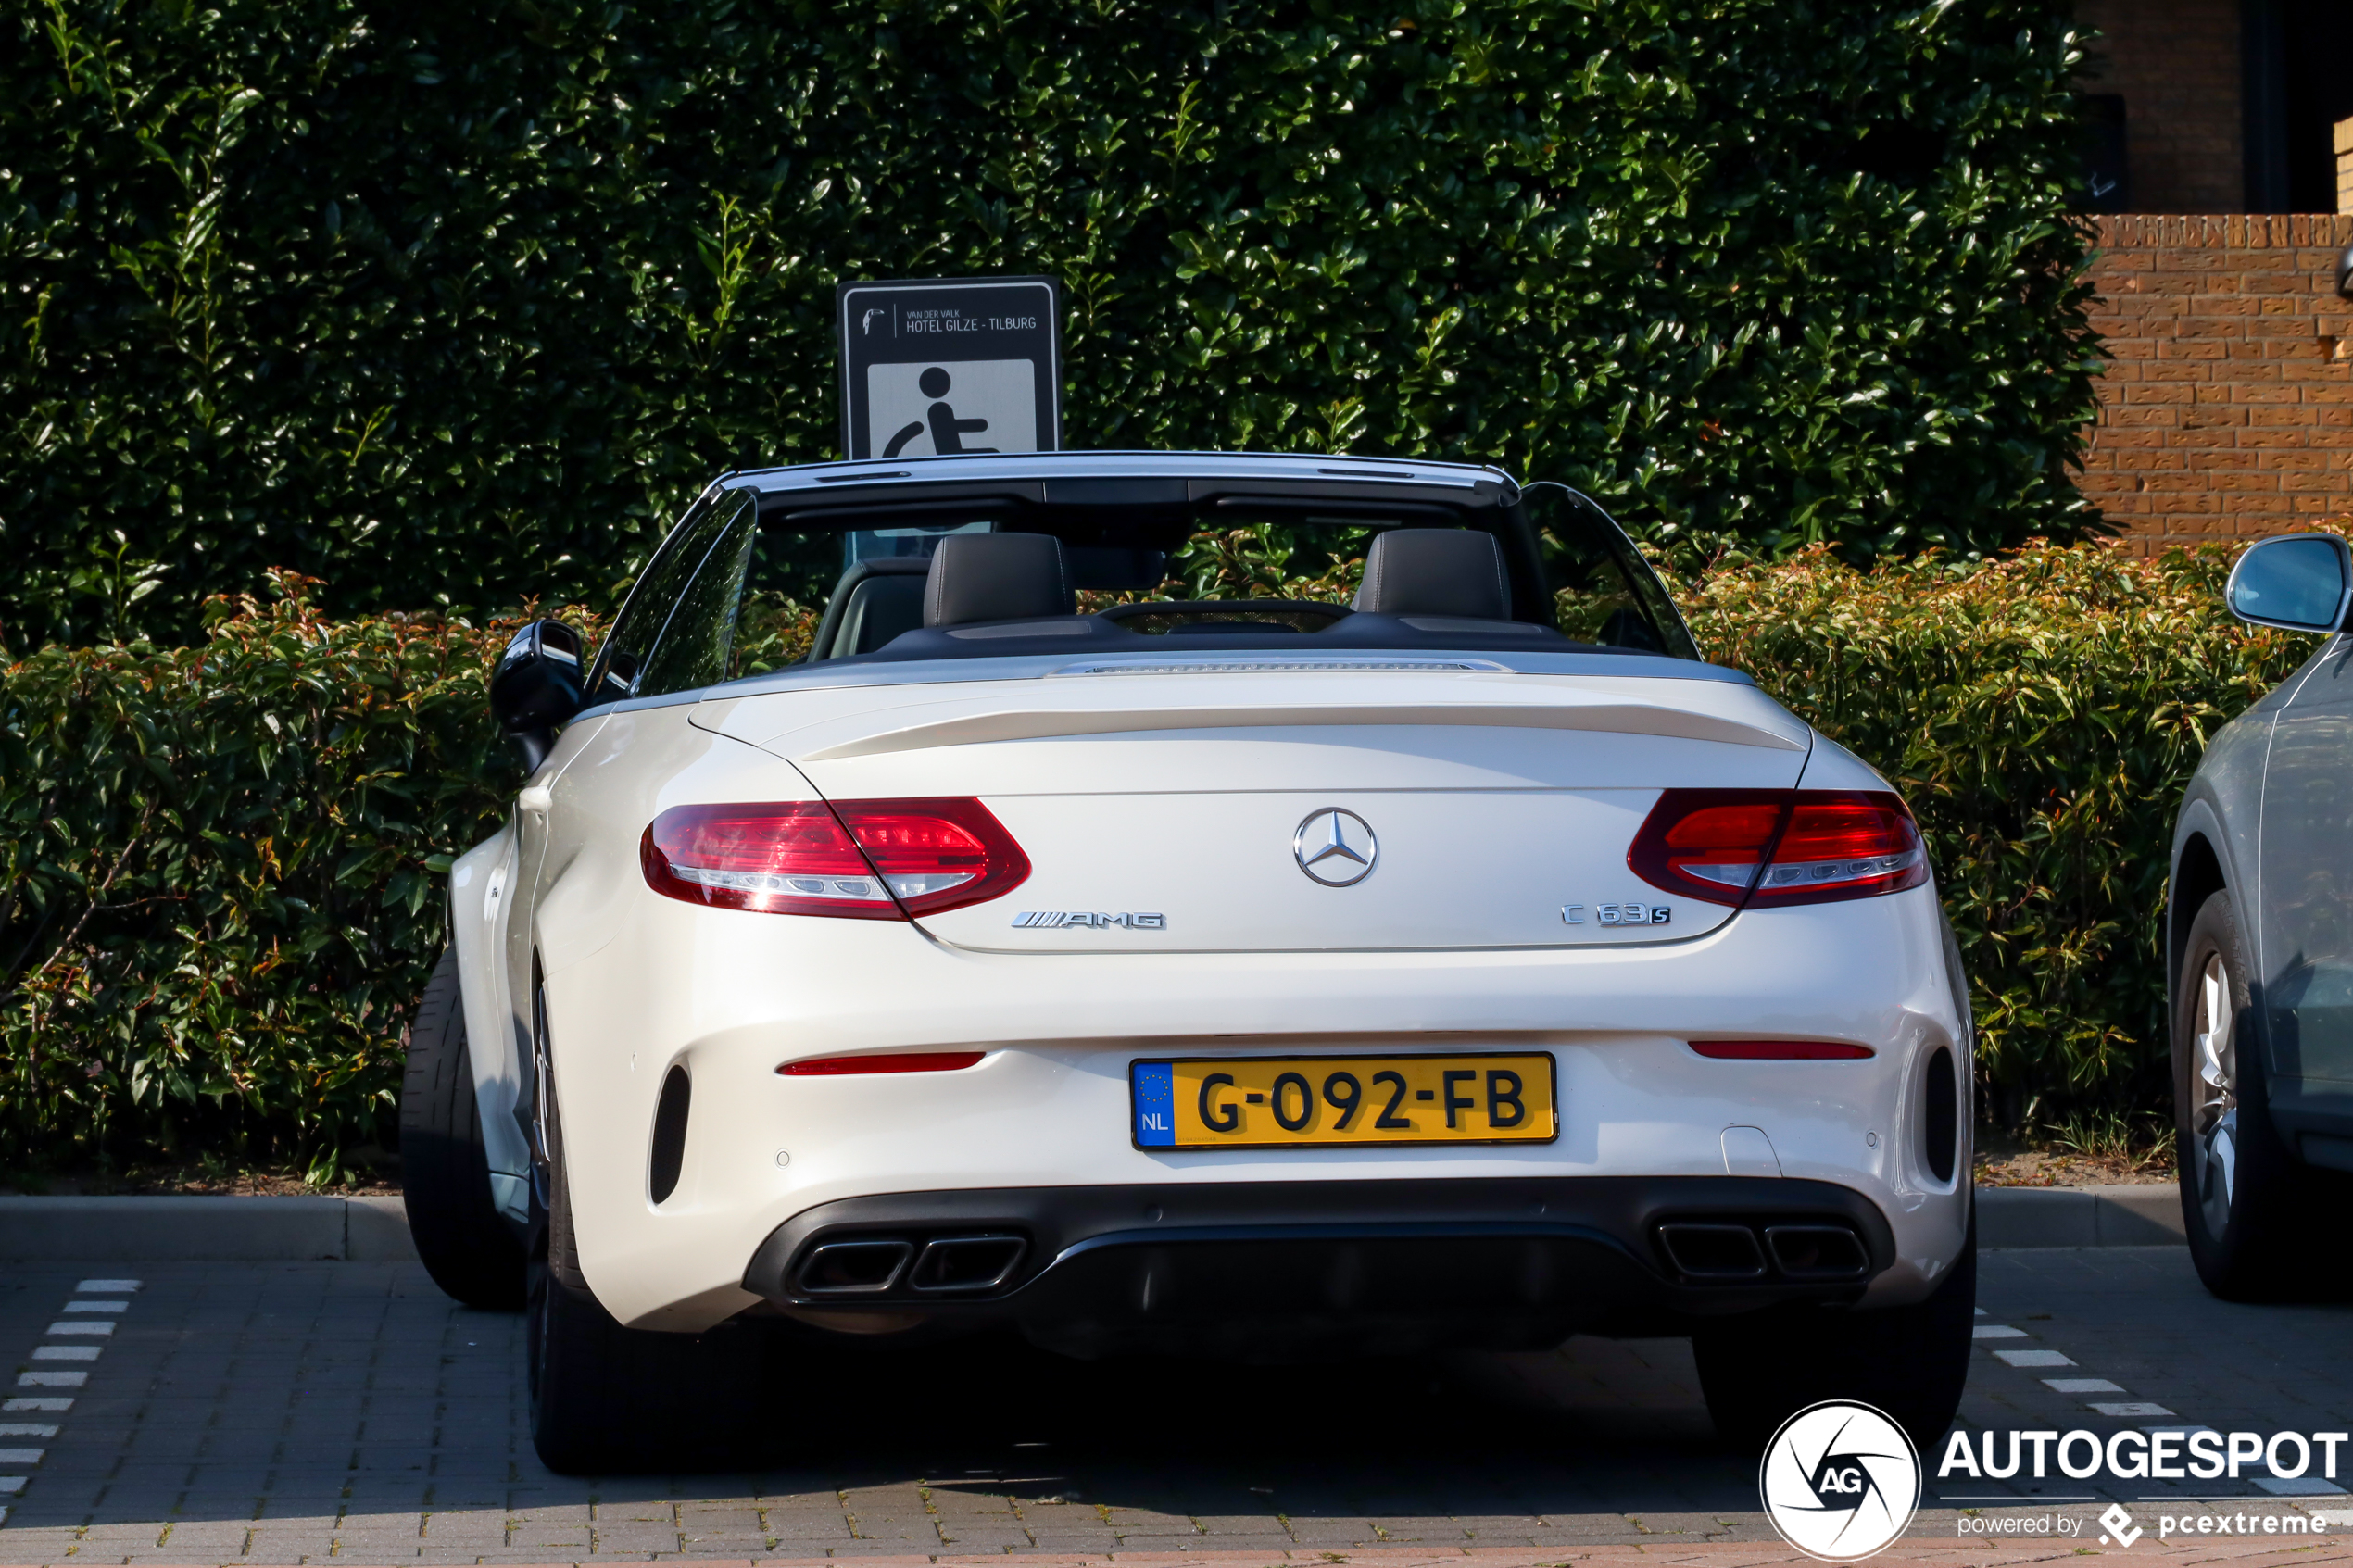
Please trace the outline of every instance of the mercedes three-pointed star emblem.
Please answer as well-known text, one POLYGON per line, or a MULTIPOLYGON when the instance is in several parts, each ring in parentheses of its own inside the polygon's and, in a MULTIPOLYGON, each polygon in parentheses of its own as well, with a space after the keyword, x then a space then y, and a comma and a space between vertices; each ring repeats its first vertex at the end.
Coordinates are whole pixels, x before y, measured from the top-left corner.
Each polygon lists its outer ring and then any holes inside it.
POLYGON ((1360 882, 1372 872, 1378 854, 1377 836, 1362 818, 1345 809, 1326 807, 1312 813, 1301 822, 1294 834, 1294 856, 1304 874, 1322 885, 1343 888, 1360 882))

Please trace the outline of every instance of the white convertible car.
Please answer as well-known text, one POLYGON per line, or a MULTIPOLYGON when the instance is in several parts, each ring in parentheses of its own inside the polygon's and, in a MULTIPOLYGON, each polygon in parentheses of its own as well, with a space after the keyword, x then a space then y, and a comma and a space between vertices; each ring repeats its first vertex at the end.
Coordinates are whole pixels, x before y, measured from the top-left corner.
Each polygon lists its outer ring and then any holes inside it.
POLYGON ((1702 662, 1667 593, 1613 523, 1579 495, 1478 467, 1314 457, 1073 452, 822 465, 727 475, 702 495, 649 562, 601 648, 546 621, 519 633, 494 673, 493 707, 533 766, 507 828, 458 861, 449 882, 451 947, 415 1018, 403 1123, 410 1210, 420 1251, 445 1288, 476 1305, 529 1303, 535 1439, 560 1471, 659 1466, 766 1432, 760 1379, 843 1341, 1000 1332, 1081 1358, 1163 1352, 1226 1362, 1556 1344, 1573 1333, 1691 1336, 1718 1429, 1744 1444, 1819 1398, 1863 1399, 1931 1440, 1951 1421, 1965 1374, 1974 1289, 1969 1020, 1958 961, 1913 819, 1887 782, 1730 670, 1702 662), (791 608, 823 612, 805 659, 759 672, 791 608), (1295 597, 1208 597, 1290 582, 1295 597))

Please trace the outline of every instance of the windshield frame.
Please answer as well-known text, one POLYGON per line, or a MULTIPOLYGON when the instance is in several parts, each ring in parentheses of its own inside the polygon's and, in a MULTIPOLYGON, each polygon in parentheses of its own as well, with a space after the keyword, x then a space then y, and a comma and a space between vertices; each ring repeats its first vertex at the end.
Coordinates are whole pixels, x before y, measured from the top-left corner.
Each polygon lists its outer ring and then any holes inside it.
MULTIPOLYGON (((1198 539, 1200 520, 1227 514, 1254 525, 1289 511, 1322 526, 1466 526, 1491 535, 1504 552, 1511 584, 1511 621, 1475 622, 1352 612, 1343 599, 1283 601, 1323 608, 1331 630, 1315 632, 1312 620, 1289 626, 1188 627, 1183 654, 1358 652, 1474 653, 1546 649, 1602 658, 1699 660, 1697 646, 1664 583, 1606 512, 1577 491, 1547 482, 1523 488, 1497 470, 1369 459, 1176 453, 1063 453, 911 460, 882 473, 869 464, 833 464, 726 475, 704 490, 640 574, 623 616, 694 521, 734 492, 757 494, 762 536, 849 535, 858 521, 900 528, 950 514, 985 512, 1005 531, 1051 533, 1069 546, 1146 524, 1198 539), (1658 633, 1658 645, 1640 647, 1574 641, 1562 633, 1544 546, 1524 503, 1554 489, 1573 498, 1589 546, 1607 554, 1658 633)), ((1047 655, 1095 658, 1179 652, 1165 631, 1126 629, 1099 610, 1042 622, 923 628, 868 651, 806 662, 837 665, 901 664, 1047 655)), ((1158 588, 1112 604, 1139 627, 1168 618, 1133 614, 1136 604, 1199 604, 1164 579, 1158 588)), ((708 690, 737 686, 776 672, 774 665, 715 683, 708 690)), ((605 669, 610 637, 591 672, 605 669)))

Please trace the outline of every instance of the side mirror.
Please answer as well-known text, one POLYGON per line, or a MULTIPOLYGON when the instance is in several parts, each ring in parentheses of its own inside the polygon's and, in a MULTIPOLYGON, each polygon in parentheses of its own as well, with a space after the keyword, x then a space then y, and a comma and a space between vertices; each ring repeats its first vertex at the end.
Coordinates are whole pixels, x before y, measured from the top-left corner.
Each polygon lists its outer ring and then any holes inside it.
POLYGON ((2344 539, 2333 534, 2307 533, 2270 538, 2250 546, 2236 561, 2225 590, 2230 612, 2249 623, 2307 633, 2332 633, 2343 623, 2349 596, 2353 596, 2353 553, 2344 539))
POLYGON ((492 671, 488 698, 495 721, 521 750, 527 772, 535 771, 553 746, 555 728, 585 707, 582 661, 583 643, 578 632, 558 621, 541 620, 524 625, 504 649, 492 671))

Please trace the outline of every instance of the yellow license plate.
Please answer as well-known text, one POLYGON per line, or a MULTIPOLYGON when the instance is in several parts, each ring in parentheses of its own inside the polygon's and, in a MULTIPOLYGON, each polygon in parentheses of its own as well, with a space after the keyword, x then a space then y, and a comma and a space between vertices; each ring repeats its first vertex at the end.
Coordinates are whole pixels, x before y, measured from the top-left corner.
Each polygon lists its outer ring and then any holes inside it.
POLYGON ((1299 1145, 1545 1142, 1557 1136, 1554 1059, 1543 1053, 1145 1060, 1131 1063, 1132 1135, 1139 1148, 1277 1148, 1299 1145))

